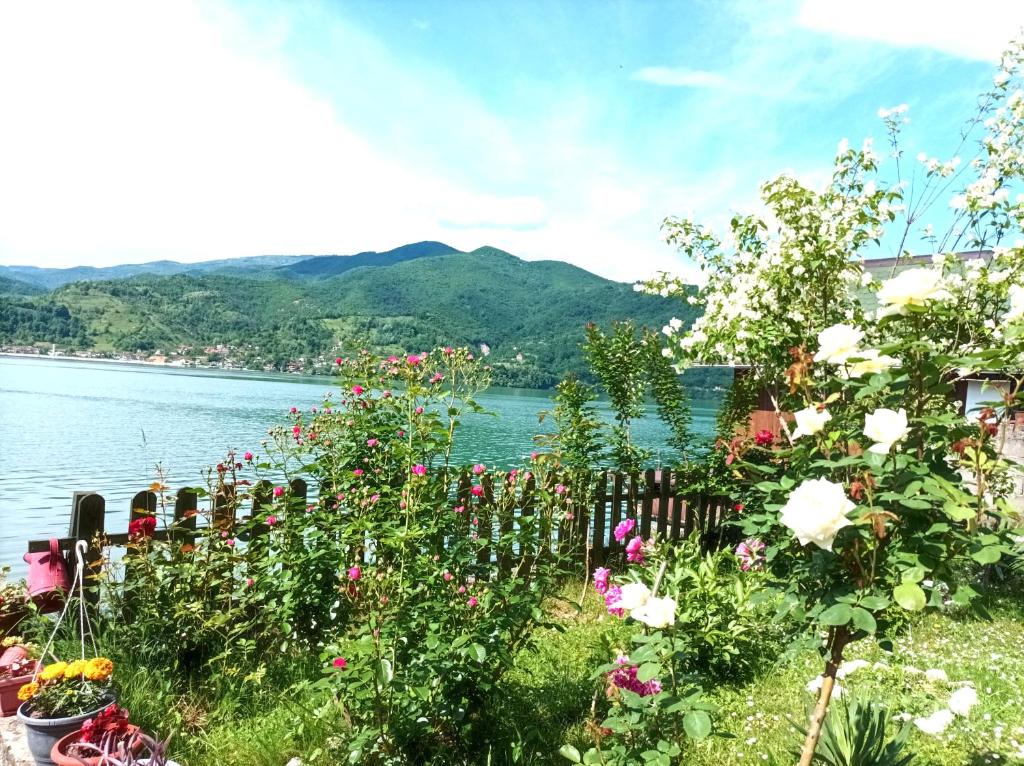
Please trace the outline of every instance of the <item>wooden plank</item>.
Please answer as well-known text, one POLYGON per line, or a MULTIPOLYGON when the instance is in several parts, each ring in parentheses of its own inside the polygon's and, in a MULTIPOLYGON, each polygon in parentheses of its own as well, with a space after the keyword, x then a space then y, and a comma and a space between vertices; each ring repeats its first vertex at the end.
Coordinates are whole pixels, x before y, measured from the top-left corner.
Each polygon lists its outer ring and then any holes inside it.
POLYGON ((213 526, 222 531, 231 531, 234 526, 236 509, 235 504, 235 487, 231 484, 223 484, 214 495, 212 520, 213 526))
POLYGON ((493 482, 490 475, 485 474, 480 477, 480 484, 483 489, 483 494, 480 498, 480 502, 476 507, 476 515, 478 522, 476 529, 479 539, 484 542, 478 550, 477 562, 485 565, 490 563, 492 552, 491 542, 493 534, 493 525, 494 499, 493 482))
POLYGON ((176 492, 174 511, 174 521, 175 535, 182 545, 194 545, 196 537, 195 532, 197 527, 198 507, 198 495, 192 488, 184 487, 176 492))
POLYGON ((86 600, 95 604, 99 598, 98 581, 102 573, 103 551, 103 536, 105 528, 105 499, 101 496, 94 493, 79 498, 73 520, 74 527, 70 533, 79 540, 85 540, 88 546, 84 557, 85 561, 84 583, 86 600))
POLYGON ((603 567, 606 560, 607 548, 606 536, 607 532, 606 525, 607 503, 607 471, 600 470, 595 480, 593 516, 593 534, 591 544, 591 560, 594 567, 603 567))
POLYGON ((695 519, 697 512, 696 506, 699 504, 699 495, 691 496, 685 498, 683 531, 682 535, 685 539, 692 533, 695 525, 695 519))
POLYGON ((679 538, 681 530, 681 524, 682 504, 673 483, 676 478, 672 470, 666 468, 661 470, 660 501, 666 510, 668 521, 668 538, 674 540, 679 538))
POLYGON ((521 552, 525 560, 524 564, 525 576, 528 578, 546 538, 550 546, 550 529, 545 530, 546 523, 536 524, 533 519, 535 515, 536 481, 532 472, 528 471, 521 497, 520 525, 524 524, 523 519, 527 519, 527 523, 533 525, 534 529, 533 535, 528 539, 524 534, 523 538, 528 549, 521 552))
POLYGON ((640 535, 646 540, 651 537, 655 480, 655 472, 651 470, 646 470, 644 476, 642 488, 637 482, 639 478, 637 474, 631 474, 632 495, 639 495, 641 498, 640 535))
POLYGON ((506 476, 503 484, 501 501, 498 507, 498 534, 497 549, 499 553, 499 572, 506 577, 511 571, 513 558, 515 553, 512 548, 513 525, 514 513, 516 504, 515 499, 515 481, 506 476))
POLYGON ((264 514, 264 509, 273 504, 273 484, 267 480, 261 480, 254 485, 251 490, 252 506, 250 529, 248 534, 249 540, 264 536, 270 531, 270 527, 265 523, 264 514))
POLYGON ((650 471, 654 480, 651 486, 651 492, 655 493, 656 506, 657 534, 660 541, 668 538, 669 530, 670 510, 666 492, 661 486, 662 482, 667 486, 671 477, 669 471, 663 470, 658 472, 650 471))
MULTIPOLYGON (((622 520, 622 512, 623 486, 624 478, 621 472, 616 471, 613 476, 613 485, 611 501, 611 506, 610 527, 613 534, 615 529, 622 520)), ((622 548, 621 543, 617 542, 612 534, 609 543, 609 551, 613 552, 622 548)))

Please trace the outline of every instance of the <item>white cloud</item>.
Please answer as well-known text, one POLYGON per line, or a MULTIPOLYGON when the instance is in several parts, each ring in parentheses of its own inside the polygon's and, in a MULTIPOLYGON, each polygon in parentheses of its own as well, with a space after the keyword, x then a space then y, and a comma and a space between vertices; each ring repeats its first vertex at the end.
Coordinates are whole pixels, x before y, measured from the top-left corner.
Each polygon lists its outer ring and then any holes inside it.
POLYGON ((443 226, 457 228, 506 229, 533 229, 543 226, 547 218, 546 206, 542 200, 532 196, 510 197, 501 197, 489 194, 458 194, 445 201, 444 208, 437 211, 439 220, 443 226))
POLYGON ((728 79, 720 73, 701 70, 696 70, 680 67, 650 66, 639 69, 633 73, 632 79, 661 86, 674 87, 701 88, 714 88, 728 85, 728 79))
POLYGON ((996 61, 1008 42, 1024 24, 1024 3, 1020 0, 976 0, 967 5, 960 0, 860 0, 854 3, 832 0, 804 0, 796 21, 803 27, 843 37, 863 39, 896 47, 917 47, 933 49, 962 58, 984 61, 996 61))

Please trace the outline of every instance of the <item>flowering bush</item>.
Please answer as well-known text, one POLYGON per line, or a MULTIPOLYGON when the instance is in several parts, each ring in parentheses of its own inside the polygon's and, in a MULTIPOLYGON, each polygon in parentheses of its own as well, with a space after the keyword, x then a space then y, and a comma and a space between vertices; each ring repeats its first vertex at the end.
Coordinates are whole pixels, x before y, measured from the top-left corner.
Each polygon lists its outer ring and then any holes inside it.
MULTIPOLYGON (((886 632, 900 613, 943 604, 946 592, 955 605, 971 604, 979 584, 961 576, 973 566, 993 564, 1011 552, 1007 531, 1014 522, 1006 497, 1009 464, 1000 458, 999 425, 1023 401, 1024 337, 1019 286, 1024 282, 1024 246, 1002 247, 1021 232, 1024 199, 1011 200, 1009 189, 1024 176, 1024 91, 1018 88, 1024 48, 1018 42, 1006 54, 992 90, 982 100, 982 154, 967 166, 922 157, 924 184, 910 192, 900 178, 891 184, 877 176, 881 164, 870 141, 857 151, 841 143, 831 183, 817 192, 786 176, 764 186, 764 200, 774 219, 769 223, 751 216, 734 218, 730 247, 688 220, 666 221, 669 237, 711 274, 699 296, 689 296, 680 282, 662 275, 646 288, 706 305, 706 312, 689 333, 665 327, 677 361, 749 363, 750 375, 794 421, 769 461, 747 461, 742 449, 730 454, 743 488, 744 532, 766 542, 765 562, 784 598, 782 612, 824 633, 828 663, 801 763, 809 764, 845 645, 863 636, 886 632), (965 185, 950 203, 957 213, 946 237, 935 237, 929 226, 920 233, 937 248, 932 264, 892 274, 879 285, 865 268, 864 250, 895 232, 898 256, 929 206, 951 182, 965 185), (1005 383, 980 412, 959 412, 955 384, 979 369, 1003 375, 1005 383), (965 261, 945 251, 947 244, 963 242, 979 250, 965 261), (903 227, 887 226, 903 216, 903 227)), ((900 157, 898 135, 905 107, 882 111, 895 157, 900 157)))
POLYGON ((112 683, 113 663, 105 657, 96 657, 86 660, 76 660, 72 662, 56 662, 42 668, 35 680, 24 685, 18 691, 19 700, 30 703, 29 716, 36 718, 54 718, 75 716, 98 708, 112 700, 112 683))

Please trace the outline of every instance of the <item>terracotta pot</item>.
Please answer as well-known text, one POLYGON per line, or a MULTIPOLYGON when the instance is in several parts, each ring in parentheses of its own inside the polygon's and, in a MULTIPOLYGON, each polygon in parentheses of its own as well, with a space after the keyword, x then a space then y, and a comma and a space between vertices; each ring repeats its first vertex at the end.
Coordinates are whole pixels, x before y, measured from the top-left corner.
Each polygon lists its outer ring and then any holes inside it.
POLYGON ((18 645, 7 647, 0 656, 0 669, 5 668, 15 663, 25 659, 27 656, 27 650, 24 646, 18 645))
POLYGON ((8 717, 14 715, 21 703, 17 696, 19 689, 24 685, 30 682, 39 665, 38 661, 27 664, 21 673, 16 677, 0 679, 0 717, 8 717))
MULTIPOLYGON (((53 746, 50 753, 51 760, 58 766, 81 766, 83 762, 89 766, 101 766, 101 756, 69 756, 64 753, 70 745, 76 741, 80 735, 80 729, 76 729, 59 739, 53 746)), ((141 740, 135 740, 131 749, 136 756, 142 751, 143 747, 141 740)), ((139 727, 129 724, 126 741, 138 731, 139 727)))
POLYGON ((54 744, 65 735, 79 730, 82 724, 88 719, 94 717, 116 700, 112 696, 96 709, 75 716, 63 718, 32 718, 31 701, 23 703, 17 710, 18 720, 25 725, 28 747, 37 766, 56 766, 50 756, 54 744))

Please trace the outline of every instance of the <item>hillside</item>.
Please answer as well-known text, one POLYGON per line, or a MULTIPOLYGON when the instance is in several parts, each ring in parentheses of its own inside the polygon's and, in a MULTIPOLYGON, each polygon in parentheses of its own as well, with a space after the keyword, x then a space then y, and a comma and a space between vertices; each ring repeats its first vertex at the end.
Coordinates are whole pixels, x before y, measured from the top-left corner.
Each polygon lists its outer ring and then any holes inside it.
MULTIPOLYGON (((304 357, 303 371, 317 371, 311 361, 320 357, 319 371, 325 371, 334 355, 359 344, 385 351, 424 349, 446 344, 488 347, 498 384, 542 388, 552 386, 566 371, 586 372, 580 346, 585 324, 632 318, 637 324, 659 328, 669 316, 679 315, 680 303, 633 292, 630 285, 611 281, 559 261, 528 262, 491 247, 463 254, 439 243, 417 243, 383 266, 380 253, 363 260, 375 265, 358 265, 326 278, 224 273, 140 276, 119 280, 72 283, 37 298, 21 299, 5 313, 0 297, 0 343, 50 342, 102 352, 182 352, 187 358, 205 357, 204 347, 226 346, 230 363, 258 369, 296 369, 295 360, 304 357), (32 336, 18 320, 48 333, 32 336)), ((722 374, 699 371, 689 377, 695 387, 720 385, 722 374)))
POLYGON ((20 296, 35 295, 46 291, 44 289, 31 283, 16 279, 3 276, 0 276, 0 296, 20 296))
POLYGON ((368 251, 352 255, 332 255, 312 257, 293 264, 273 269, 272 276, 302 278, 322 278, 336 276, 348 271, 365 266, 378 267, 391 265, 410 260, 460 252, 450 246, 439 242, 425 241, 402 246, 385 252, 368 251))

